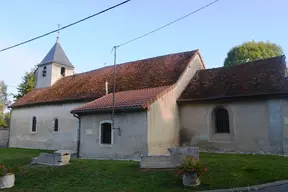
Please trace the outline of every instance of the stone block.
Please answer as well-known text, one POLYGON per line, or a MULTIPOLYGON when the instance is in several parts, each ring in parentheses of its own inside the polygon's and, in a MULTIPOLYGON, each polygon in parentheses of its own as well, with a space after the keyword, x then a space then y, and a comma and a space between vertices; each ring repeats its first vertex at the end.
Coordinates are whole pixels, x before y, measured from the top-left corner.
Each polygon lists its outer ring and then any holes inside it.
POLYGON ((141 156, 140 167, 141 168, 174 168, 178 166, 183 159, 183 156, 181 155, 159 155, 157 156, 141 156))
POLYGON ((49 165, 54 165, 55 158, 54 160, 54 154, 44 153, 42 153, 38 156, 40 157, 37 157, 33 158, 31 163, 34 164, 49 165))
POLYGON ((71 156, 71 152, 66 150, 60 150, 51 154, 49 153, 42 153, 37 157, 33 158, 31 164, 49 165, 50 166, 60 166, 69 164, 69 163, 71 156))
POLYGON ((184 156, 193 156, 198 162, 199 160, 199 148, 197 147, 181 147, 177 148, 168 148, 169 153, 170 151, 171 156, 177 155, 184 156))

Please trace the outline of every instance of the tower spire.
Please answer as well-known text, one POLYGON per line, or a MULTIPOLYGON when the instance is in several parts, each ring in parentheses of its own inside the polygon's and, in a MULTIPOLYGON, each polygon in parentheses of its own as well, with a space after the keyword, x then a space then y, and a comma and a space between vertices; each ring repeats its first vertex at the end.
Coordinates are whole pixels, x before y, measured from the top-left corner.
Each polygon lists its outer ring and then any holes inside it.
POLYGON ((57 33, 56 42, 59 42, 59 37, 60 31, 59 30, 60 28, 60 24, 58 24, 58 29, 57 33))

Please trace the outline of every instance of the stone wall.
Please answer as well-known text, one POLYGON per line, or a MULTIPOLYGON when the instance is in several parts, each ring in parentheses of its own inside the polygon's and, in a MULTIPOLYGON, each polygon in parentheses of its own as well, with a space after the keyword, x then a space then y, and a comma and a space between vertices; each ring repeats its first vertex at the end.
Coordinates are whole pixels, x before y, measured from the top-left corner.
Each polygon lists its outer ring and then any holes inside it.
POLYGON ((283 131, 283 123, 281 111, 281 105, 282 101, 280 99, 276 100, 259 100, 220 102, 210 102, 194 104, 185 103, 180 105, 180 124, 182 132, 182 136, 185 136, 182 141, 182 146, 198 146, 203 151, 229 152, 258 153, 270 153, 279 154, 283 153, 282 139, 283 131), (229 112, 229 117, 230 133, 224 133, 220 134, 215 133, 215 128, 213 118, 213 110, 218 106, 224 107, 229 112))
POLYGON ((148 151, 149 155, 163 155, 168 154, 167 148, 175 147, 179 147, 179 111, 178 106, 176 101, 189 83, 192 78, 197 70, 204 68, 200 55, 197 54, 190 62, 172 89, 165 94, 158 98, 155 102, 150 105, 150 108, 147 113, 148 123, 148 151))
POLYGON ((5 147, 9 146, 8 145, 9 131, 9 129, 1 129, 0 127, 0 148, 5 147))

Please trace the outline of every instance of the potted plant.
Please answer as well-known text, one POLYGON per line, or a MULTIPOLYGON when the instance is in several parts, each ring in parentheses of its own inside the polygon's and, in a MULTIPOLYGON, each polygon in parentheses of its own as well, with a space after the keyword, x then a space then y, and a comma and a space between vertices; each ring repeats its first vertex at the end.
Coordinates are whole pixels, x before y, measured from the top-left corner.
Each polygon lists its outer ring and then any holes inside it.
POLYGON ((20 171, 20 167, 19 165, 15 167, 6 167, 2 164, 0 164, 0 189, 9 188, 13 187, 15 182, 15 173, 20 171))
POLYGON ((183 185, 186 186, 198 186, 200 185, 200 181, 199 177, 205 172, 208 170, 208 169, 193 157, 191 156, 186 156, 183 160, 178 167, 178 174, 183 176, 182 177, 183 185))

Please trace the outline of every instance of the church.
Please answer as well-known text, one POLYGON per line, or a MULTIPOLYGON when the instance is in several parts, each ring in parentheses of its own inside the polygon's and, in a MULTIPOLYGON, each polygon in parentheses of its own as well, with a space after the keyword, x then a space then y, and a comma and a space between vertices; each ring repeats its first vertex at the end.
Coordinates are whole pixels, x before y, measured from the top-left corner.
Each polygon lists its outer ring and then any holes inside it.
POLYGON ((38 65, 35 74, 35 88, 10 106, 11 110, 11 117, 9 139, 9 147, 44 149, 68 149, 76 151, 81 158, 136 159, 140 159, 141 155, 160 155, 168 153, 167 149, 171 147, 186 146, 197 146, 203 151, 287 154, 288 150, 288 86, 285 56, 281 56, 259 60, 229 67, 206 69, 199 50, 176 53, 116 65, 115 95, 113 94, 114 78, 114 66, 109 66, 78 74, 74 74, 74 68, 58 41, 38 65))

